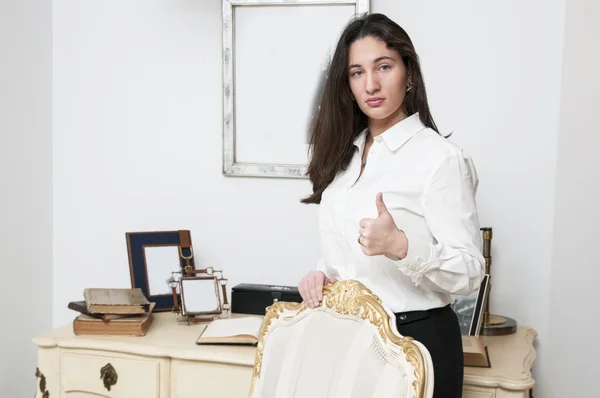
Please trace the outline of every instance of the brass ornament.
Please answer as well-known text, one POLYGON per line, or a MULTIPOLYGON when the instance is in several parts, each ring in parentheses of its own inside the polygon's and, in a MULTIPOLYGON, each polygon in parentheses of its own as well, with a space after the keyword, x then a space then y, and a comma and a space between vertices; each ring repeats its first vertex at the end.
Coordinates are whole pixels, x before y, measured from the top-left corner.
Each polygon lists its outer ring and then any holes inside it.
POLYGON ((118 380, 118 376, 113 366, 109 363, 100 369, 100 377, 102 380, 105 388, 110 392, 111 386, 115 385, 118 380))
POLYGON ((50 395, 46 388, 46 379, 45 377, 37 367, 36 370, 35 376, 40 379, 39 382, 39 387, 38 385, 41 395, 42 393, 42 398, 48 398, 51 396, 50 395))
MULTIPOLYGON (((392 331, 392 319, 385 309, 379 297, 373 294, 371 290, 360 282, 353 280, 346 280, 324 285, 324 299, 321 305, 343 315, 357 316, 375 326, 383 340, 391 342, 402 348, 407 360, 414 368, 415 379, 412 384, 416 393, 414 397, 423 397, 426 381, 425 360, 422 353, 411 337, 400 337, 392 331)), ((305 303, 283 302, 273 303, 265 316, 260 332, 255 356, 254 373, 254 378, 258 379, 260 375, 264 349, 264 342, 267 330, 274 319, 278 319, 285 312, 291 311, 298 315, 307 309, 305 303)), ((253 378, 251 396, 254 391, 255 382, 253 378)))

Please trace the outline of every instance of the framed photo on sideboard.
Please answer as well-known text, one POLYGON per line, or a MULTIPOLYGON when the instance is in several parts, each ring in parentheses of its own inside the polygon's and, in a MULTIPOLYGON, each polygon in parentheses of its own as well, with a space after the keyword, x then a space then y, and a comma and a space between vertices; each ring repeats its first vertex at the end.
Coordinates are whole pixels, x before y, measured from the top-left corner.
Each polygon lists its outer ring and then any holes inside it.
POLYGON ((470 295, 464 296, 453 295, 451 306, 458 318, 461 330, 461 334, 465 336, 479 336, 483 324, 483 320, 485 304, 487 300, 489 292, 489 275, 485 274, 480 286, 477 290, 470 295))
POLYGON ((179 289, 174 293, 169 283, 174 277, 176 282, 180 277, 184 275, 184 271, 195 270, 195 265, 193 249, 191 242, 191 235, 189 230, 175 230, 173 231, 160 231, 130 232, 126 233, 126 237, 131 284, 132 288, 140 288, 148 300, 155 303, 154 311, 158 312, 165 311, 171 311, 177 304, 175 300, 181 301, 179 289))

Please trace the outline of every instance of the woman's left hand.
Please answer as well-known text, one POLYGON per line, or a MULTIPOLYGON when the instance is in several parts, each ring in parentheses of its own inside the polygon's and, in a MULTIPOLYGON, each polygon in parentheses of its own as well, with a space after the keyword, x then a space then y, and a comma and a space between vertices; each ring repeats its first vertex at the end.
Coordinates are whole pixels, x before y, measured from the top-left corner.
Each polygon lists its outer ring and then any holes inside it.
POLYGON ((408 249, 408 241, 404 232, 397 227, 392 217, 383 201, 382 193, 378 193, 376 197, 376 204, 378 212, 378 217, 374 219, 362 219, 360 222, 360 234, 358 240, 364 253, 369 256, 382 255, 402 259, 406 256, 408 249))

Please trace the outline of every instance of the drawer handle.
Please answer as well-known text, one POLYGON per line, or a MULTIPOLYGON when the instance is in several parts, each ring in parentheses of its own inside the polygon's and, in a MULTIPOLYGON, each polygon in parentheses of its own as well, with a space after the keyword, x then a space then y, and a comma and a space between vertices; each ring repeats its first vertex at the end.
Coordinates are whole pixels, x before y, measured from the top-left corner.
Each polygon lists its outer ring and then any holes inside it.
POLYGON ((102 367, 100 373, 100 377, 103 381, 104 386, 109 392, 111 388, 111 386, 113 386, 117 383, 118 377, 118 376, 113 366, 109 363, 102 367))
POLYGON ((44 375, 40 372, 39 368, 36 368, 36 378, 40 378, 39 383, 39 389, 42 394, 42 398, 49 398, 50 395, 46 388, 46 379, 44 375))

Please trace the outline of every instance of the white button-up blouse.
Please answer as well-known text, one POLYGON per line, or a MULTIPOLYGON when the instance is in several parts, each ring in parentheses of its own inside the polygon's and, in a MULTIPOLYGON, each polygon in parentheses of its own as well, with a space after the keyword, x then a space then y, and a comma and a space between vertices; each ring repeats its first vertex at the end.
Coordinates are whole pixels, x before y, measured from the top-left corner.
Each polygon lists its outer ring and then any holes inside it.
POLYGON ((484 273, 484 259, 482 255, 482 240, 475 199, 478 183, 477 173, 471 159, 452 143, 421 123, 418 114, 413 114, 376 137, 368 154, 367 163, 362 175, 358 180, 367 129, 355 139, 356 151, 347 170, 340 172, 323 193, 319 211, 319 223, 323 256, 317 268, 331 278, 358 280, 367 286, 394 312, 429 309, 446 305, 451 302, 450 294, 468 295, 478 288, 484 273), (376 194, 382 192, 384 201, 398 228, 404 231, 408 240, 408 254, 404 259, 398 260, 383 255, 369 256, 363 253, 358 242, 360 219, 377 217, 376 194))

